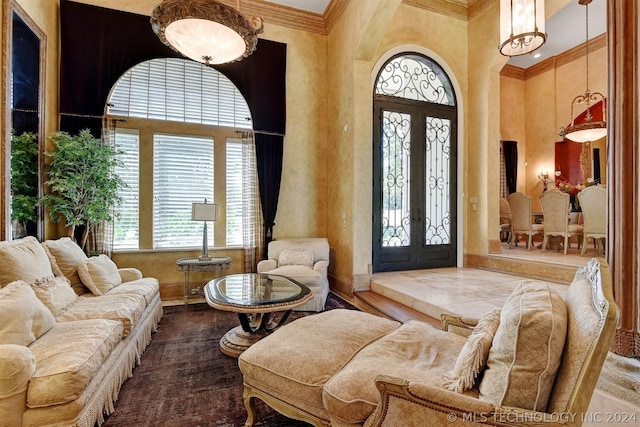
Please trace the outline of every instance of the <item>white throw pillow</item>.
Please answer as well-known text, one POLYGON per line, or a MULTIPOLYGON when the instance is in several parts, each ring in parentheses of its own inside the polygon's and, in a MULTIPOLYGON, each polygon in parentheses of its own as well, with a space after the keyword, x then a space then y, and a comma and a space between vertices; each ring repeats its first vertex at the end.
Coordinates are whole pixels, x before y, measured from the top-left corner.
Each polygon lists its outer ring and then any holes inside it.
POLYGON ((314 255, 312 250, 301 248, 285 248, 280 251, 278 258, 278 263, 280 266, 289 265, 303 265, 312 268, 314 264, 314 255))
POLYGON ((80 246, 69 237, 64 237, 54 240, 47 240, 41 243, 50 261, 53 271, 56 276, 65 276, 70 282, 77 294, 81 294, 88 291, 83 286, 77 270, 80 263, 88 258, 80 246))
POLYGON ((0 242, 0 287, 4 286, 10 283, 18 280, 22 280, 30 284, 41 278, 50 277, 54 275, 48 258, 44 250, 36 238, 32 236, 28 236, 18 240, 0 242))
POLYGON ((93 294, 98 296, 121 284, 122 280, 115 263, 107 256, 103 254, 101 255, 92 257, 85 260, 78 266, 78 273, 84 285, 91 290, 93 294))
POLYGON ((0 289, 0 344, 12 344, 28 346, 54 326, 56 322, 52 313, 36 296, 30 285, 23 281, 15 281, 0 289))
POLYGON ((35 283, 31 285, 38 299, 52 312, 54 316, 58 316, 61 313, 78 298, 70 284, 69 280, 65 277, 53 277, 36 281, 35 283))
POLYGON ((497 406, 511 406, 545 412, 564 349, 568 318, 566 304, 562 297, 545 283, 537 281, 523 281, 513 292, 502 307, 499 327, 496 333, 490 350, 486 368, 479 386, 479 399, 497 406))
POLYGON ((473 330, 460 352, 453 370, 443 375, 443 386, 447 387, 449 390, 461 393, 472 388, 478 375, 485 367, 494 336, 498 328, 500 321, 500 309, 494 309, 483 316, 473 330))

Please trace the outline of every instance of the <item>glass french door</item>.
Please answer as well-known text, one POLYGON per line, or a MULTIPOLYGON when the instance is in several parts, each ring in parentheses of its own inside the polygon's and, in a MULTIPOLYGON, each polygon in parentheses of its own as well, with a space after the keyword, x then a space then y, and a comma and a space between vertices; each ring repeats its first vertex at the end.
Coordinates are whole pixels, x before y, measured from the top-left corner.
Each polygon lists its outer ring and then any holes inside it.
POLYGON ((456 265, 457 244, 457 191, 456 114, 455 107, 400 99, 392 101, 377 100, 374 104, 373 219, 373 267, 375 272, 441 267, 456 265))

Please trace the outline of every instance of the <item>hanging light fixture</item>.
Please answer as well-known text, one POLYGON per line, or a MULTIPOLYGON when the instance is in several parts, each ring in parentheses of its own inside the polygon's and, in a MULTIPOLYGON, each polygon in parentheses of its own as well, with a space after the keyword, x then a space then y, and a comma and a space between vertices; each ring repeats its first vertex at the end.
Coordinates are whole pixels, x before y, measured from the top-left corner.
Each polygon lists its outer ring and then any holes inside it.
POLYGON ((239 12, 241 0, 237 0, 237 10, 213 0, 164 0, 154 8, 151 18, 151 25, 153 30, 164 44, 188 58, 208 65, 225 63, 237 61, 249 56, 255 51, 258 39, 257 35, 263 32, 263 17, 255 17, 247 18, 239 12))
POLYGON ((500 53, 506 56, 518 56, 532 52, 542 46, 546 40, 545 27, 545 19, 544 0, 500 0, 500 41, 499 49, 500 53))
POLYGON ((589 142, 598 140, 606 136, 607 132, 606 123, 606 101, 603 95, 598 92, 590 92, 589 87, 589 64, 588 5, 593 0, 579 0, 579 4, 585 5, 586 27, 586 90, 584 94, 576 96, 572 102, 571 107, 571 125, 560 129, 559 134, 562 137, 575 142, 589 142), (585 123, 575 124, 576 119, 574 116, 574 106, 582 104, 586 104, 585 123), (599 100, 602 104, 602 121, 595 121, 590 110, 592 103, 597 103, 599 100))

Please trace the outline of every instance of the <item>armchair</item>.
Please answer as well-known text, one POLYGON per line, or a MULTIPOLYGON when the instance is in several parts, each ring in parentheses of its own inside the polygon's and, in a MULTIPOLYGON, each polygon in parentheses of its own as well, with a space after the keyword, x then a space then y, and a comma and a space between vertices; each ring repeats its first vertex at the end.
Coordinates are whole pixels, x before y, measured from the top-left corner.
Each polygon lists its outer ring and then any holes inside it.
POLYGON ((326 238, 283 238, 269 242, 268 248, 268 259, 260 261, 257 266, 257 272, 274 274, 289 277, 307 286, 313 294, 313 299, 306 304, 293 310, 300 311, 313 311, 318 312, 323 311, 329 291, 327 272, 329 261, 329 245, 326 238))
POLYGON ((445 427, 461 425, 580 426, 589 404, 616 328, 618 309, 613 299, 611 274, 604 260, 593 259, 579 269, 564 299, 552 291, 542 282, 523 281, 499 312, 499 322, 495 321, 496 309, 478 322, 463 318, 445 317, 442 324, 447 330, 438 330, 423 322, 411 321, 403 324, 366 313, 349 310, 333 310, 299 319, 283 327, 254 345, 240 356, 239 364, 244 380, 244 400, 248 413, 246 427, 253 426, 256 417, 253 399, 259 398, 278 411, 292 418, 303 420, 315 426, 440 426, 445 427), (473 355, 475 371, 462 389, 445 381, 467 355, 473 355), (518 351, 504 351, 504 344, 515 341, 518 351), (474 362, 487 356, 485 368, 474 362), (551 331, 543 338, 537 335, 543 328, 551 331), (500 361, 509 368, 506 373, 501 370, 500 361), (505 355, 515 358, 512 362, 504 360, 505 355), (546 290, 536 299, 534 293, 546 290), (492 396, 492 387, 500 392, 492 396), (546 356, 539 353, 553 349, 546 356), (469 327, 474 329, 465 339, 469 327), (513 404, 514 398, 522 403, 513 404), (522 321, 514 322, 521 315, 522 321))

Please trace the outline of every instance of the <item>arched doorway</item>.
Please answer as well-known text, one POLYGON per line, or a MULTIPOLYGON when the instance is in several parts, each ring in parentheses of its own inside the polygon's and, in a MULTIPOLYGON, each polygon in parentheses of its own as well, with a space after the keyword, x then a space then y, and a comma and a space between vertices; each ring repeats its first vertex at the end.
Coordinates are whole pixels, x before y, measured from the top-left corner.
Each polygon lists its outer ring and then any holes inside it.
POLYGON ((456 100, 451 82, 444 70, 434 61, 426 56, 414 53, 404 53, 392 57, 381 69, 377 76, 374 94, 373 142, 373 268, 375 272, 451 266, 456 266, 457 244, 457 117, 456 100))

